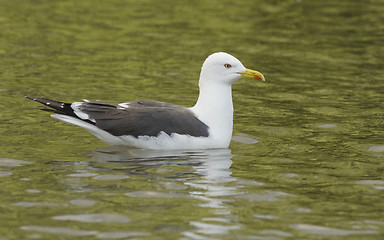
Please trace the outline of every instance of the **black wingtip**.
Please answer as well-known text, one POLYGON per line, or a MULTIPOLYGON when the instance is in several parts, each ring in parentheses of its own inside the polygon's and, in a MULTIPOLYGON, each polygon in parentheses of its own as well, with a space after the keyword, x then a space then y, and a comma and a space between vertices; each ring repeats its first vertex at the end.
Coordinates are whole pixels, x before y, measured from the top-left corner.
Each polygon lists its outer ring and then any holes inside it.
POLYGON ((36 101, 36 98, 34 97, 25 96, 25 98, 31 100, 36 101))
POLYGON ((77 117, 73 110, 71 106, 71 104, 53 100, 44 98, 39 98, 35 97, 25 96, 27 99, 35 101, 42 104, 46 106, 55 109, 53 110, 48 109, 44 111, 47 111, 62 114, 70 116, 77 117))
POLYGON ((58 110, 64 109, 66 105, 71 105, 66 103, 53 100, 44 98, 40 98, 34 97, 25 96, 26 99, 32 100, 47 106, 58 110))

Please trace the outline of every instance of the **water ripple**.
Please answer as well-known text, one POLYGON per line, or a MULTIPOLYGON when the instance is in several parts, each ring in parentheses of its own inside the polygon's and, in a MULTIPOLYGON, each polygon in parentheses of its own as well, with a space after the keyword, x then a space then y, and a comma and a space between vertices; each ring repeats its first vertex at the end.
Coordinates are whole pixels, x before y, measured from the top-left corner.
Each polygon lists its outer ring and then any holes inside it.
POLYGON ((109 213, 101 213, 99 214, 86 214, 72 215, 68 215, 56 216, 52 218, 55 220, 62 220, 67 221, 67 220, 71 221, 88 222, 113 222, 126 223, 131 221, 128 217, 122 215, 109 213))

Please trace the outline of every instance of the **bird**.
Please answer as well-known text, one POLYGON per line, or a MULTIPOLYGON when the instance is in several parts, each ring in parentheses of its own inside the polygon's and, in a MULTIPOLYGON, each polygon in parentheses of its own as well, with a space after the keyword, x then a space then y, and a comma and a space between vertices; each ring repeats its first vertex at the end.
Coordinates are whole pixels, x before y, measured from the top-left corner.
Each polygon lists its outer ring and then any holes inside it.
POLYGON ((199 94, 196 104, 192 107, 185 107, 169 103, 150 100, 141 100, 119 103, 110 103, 98 100, 90 100, 84 99, 78 102, 68 103, 47 99, 26 96, 26 98, 43 104, 52 109, 41 109, 52 113, 51 117, 82 127, 101 140, 111 145, 123 145, 137 148, 175 150, 228 148, 232 137, 233 119, 232 84, 242 78, 252 78, 256 80, 265 81, 263 74, 257 71, 246 68, 236 57, 224 52, 217 52, 208 56, 202 66, 199 81, 199 94))

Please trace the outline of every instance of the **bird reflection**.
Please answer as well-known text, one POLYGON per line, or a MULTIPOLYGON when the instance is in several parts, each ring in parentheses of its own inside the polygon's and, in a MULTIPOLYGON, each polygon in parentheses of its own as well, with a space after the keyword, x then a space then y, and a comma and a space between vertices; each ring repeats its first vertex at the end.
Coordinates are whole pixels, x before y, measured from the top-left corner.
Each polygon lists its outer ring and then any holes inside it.
POLYGON ((189 178, 193 179, 202 177, 206 183, 213 183, 219 179, 221 183, 233 181, 230 168, 232 161, 231 159, 232 155, 230 149, 222 149, 200 150, 189 151, 173 150, 168 151, 157 150, 137 149, 115 146, 110 146, 90 152, 95 161, 92 165, 95 168, 101 169, 104 171, 123 172, 127 174, 133 174, 146 175, 151 174, 146 170, 153 168, 158 168, 170 166, 179 167, 188 167, 192 171, 184 172, 179 172, 176 168, 173 176, 168 176, 168 178, 189 178), (114 165, 109 164, 114 163, 114 165))
POLYGON ((183 232, 184 236, 188 237, 200 235, 224 234, 223 229, 231 230, 239 226, 229 224, 237 218, 226 204, 232 200, 233 196, 239 194, 241 185, 237 184, 237 178, 232 176, 231 168, 233 155, 229 149, 196 150, 192 151, 183 151, 179 150, 167 151, 136 149, 130 149, 110 146, 93 151, 91 154, 95 161, 92 165, 96 168, 107 168, 111 171, 125 172, 127 174, 140 175, 159 180, 166 180, 172 179, 184 184, 185 188, 179 190, 185 197, 185 192, 188 197, 200 200, 198 207, 209 208, 211 212, 205 218, 189 222, 196 229, 183 232), (174 167, 172 171, 165 176, 154 171, 147 171, 154 168, 169 167, 174 167), (210 227, 207 230, 207 223, 210 227), (211 223, 217 221, 218 224, 211 223), (208 220, 209 224, 204 221, 208 220), (180 167, 179 172, 177 167, 180 167))

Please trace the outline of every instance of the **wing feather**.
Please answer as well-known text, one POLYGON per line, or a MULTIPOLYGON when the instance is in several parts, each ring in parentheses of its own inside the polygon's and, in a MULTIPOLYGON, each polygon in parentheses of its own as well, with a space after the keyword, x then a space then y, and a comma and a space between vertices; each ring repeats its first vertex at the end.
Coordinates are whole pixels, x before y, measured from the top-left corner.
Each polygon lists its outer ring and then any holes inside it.
POLYGON ((162 131, 170 135, 173 133, 184 134, 197 137, 203 136, 208 138, 208 126, 197 118, 189 109, 178 105, 162 102, 147 100, 139 100, 135 102, 129 102, 117 104, 100 101, 94 101, 84 100, 84 102, 77 102, 70 104, 43 98, 39 98, 27 97, 27 98, 38 102, 54 109, 52 110, 44 110, 64 115, 75 117, 84 121, 95 125, 99 128, 115 136, 131 135, 135 137, 142 136, 158 136, 162 131))
POLYGON ((85 102, 78 106, 78 110, 88 115, 90 119, 95 120, 95 125, 100 128, 116 136, 129 135, 137 137, 145 135, 150 136, 156 136, 163 131, 169 135, 173 133, 186 134, 193 136, 208 136, 208 126, 202 122, 188 109, 174 104, 145 100, 140 100, 136 102, 125 103, 127 107, 121 109, 121 104, 112 104, 99 101, 91 101, 85 102))

